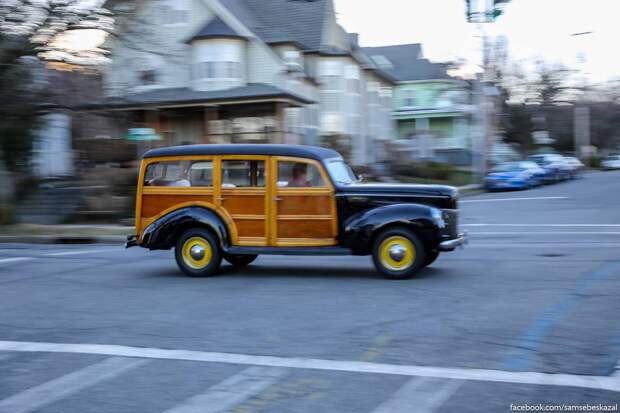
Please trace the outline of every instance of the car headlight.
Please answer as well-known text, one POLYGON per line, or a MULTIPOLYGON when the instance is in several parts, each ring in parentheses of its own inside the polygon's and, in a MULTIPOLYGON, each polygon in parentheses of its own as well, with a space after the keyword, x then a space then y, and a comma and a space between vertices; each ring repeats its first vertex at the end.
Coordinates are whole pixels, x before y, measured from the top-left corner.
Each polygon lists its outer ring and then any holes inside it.
POLYGON ((431 217, 434 223, 436 224, 438 228, 445 228, 446 224, 443 218, 443 214, 441 210, 436 208, 431 208, 431 217))

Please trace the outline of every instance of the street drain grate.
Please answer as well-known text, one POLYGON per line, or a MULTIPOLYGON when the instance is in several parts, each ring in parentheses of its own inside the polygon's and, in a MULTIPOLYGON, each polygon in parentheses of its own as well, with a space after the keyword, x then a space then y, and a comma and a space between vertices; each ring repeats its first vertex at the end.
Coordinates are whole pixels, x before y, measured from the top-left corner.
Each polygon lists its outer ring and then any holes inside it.
POLYGON ((554 258, 558 257, 562 257, 566 256, 566 254, 558 253, 546 253, 542 254, 538 254, 538 256, 545 257, 554 258))

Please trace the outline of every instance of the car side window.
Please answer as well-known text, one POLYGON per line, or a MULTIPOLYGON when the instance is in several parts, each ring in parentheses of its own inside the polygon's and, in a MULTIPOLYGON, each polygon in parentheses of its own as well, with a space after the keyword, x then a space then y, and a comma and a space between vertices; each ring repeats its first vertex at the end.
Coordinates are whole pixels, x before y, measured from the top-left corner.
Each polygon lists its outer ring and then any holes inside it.
POLYGON ((277 183, 278 187, 286 187, 290 188, 301 187, 315 187, 324 188, 326 185, 316 165, 307 162, 285 161, 278 161, 278 172, 277 183))
POLYGON ((211 187, 213 184, 213 161, 180 161, 158 162, 149 164, 146 169, 144 179, 144 186, 185 187, 211 187))
POLYGON ((265 162, 262 160, 222 160, 222 188, 265 187, 265 162))

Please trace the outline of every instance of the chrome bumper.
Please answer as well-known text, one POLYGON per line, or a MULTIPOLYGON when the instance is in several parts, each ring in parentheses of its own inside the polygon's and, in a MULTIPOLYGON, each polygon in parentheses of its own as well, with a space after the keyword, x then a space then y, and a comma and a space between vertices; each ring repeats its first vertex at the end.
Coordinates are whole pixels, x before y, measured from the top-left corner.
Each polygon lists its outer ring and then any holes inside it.
POLYGON ((127 240, 125 244, 125 248, 129 248, 134 246, 138 246, 138 244, 137 235, 128 235, 127 238, 127 240))
POLYGON ((467 242, 467 233, 460 233, 457 238, 452 239, 441 242, 437 247, 437 250, 444 252, 448 251, 452 251, 458 247, 463 247, 467 242))

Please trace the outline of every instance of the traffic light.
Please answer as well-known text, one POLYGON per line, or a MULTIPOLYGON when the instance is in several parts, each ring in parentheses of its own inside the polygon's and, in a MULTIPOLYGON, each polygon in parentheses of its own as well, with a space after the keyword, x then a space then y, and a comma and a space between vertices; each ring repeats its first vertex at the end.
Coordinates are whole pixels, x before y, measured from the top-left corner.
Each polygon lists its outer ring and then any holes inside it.
POLYGON ((512 0, 493 0, 493 9, 489 12, 491 20, 492 21, 496 20, 500 15, 502 15, 503 11, 502 9, 504 4, 508 3, 512 0))
POLYGON ((465 0, 466 4, 466 18, 468 22, 471 22, 472 12, 472 7, 471 0, 465 0))

